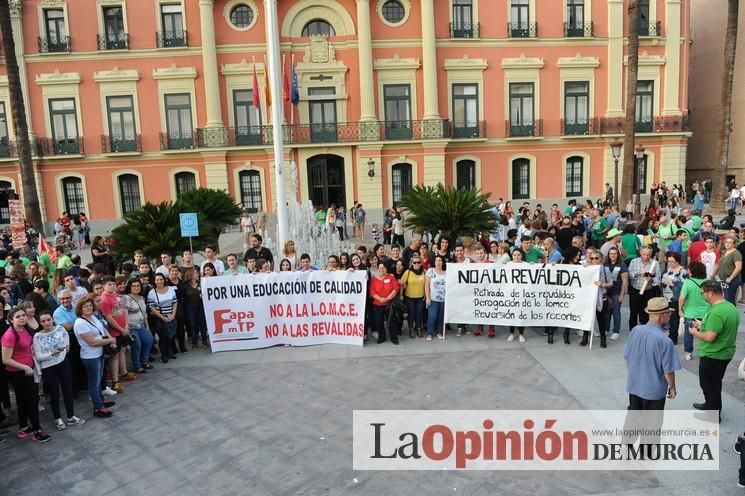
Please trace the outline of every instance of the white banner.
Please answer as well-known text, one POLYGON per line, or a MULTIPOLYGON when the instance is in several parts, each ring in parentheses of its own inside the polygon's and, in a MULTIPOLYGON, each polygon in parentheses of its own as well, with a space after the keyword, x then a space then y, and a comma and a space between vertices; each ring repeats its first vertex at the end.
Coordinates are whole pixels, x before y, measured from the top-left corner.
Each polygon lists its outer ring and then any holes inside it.
POLYGON ((594 327, 598 288, 593 282, 599 279, 599 266, 584 267, 579 265, 503 264, 464 264, 448 263, 447 268, 447 291, 445 307, 445 322, 463 324, 566 327, 591 331, 594 327))
POLYGON ((305 273, 289 272, 248 275, 211 277, 202 279, 202 295, 207 325, 213 352, 262 348, 282 344, 301 346, 331 343, 363 346, 364 320, 366 297, 366 278, 364 272, 339 271, 335 272, 315 271, 305 273))

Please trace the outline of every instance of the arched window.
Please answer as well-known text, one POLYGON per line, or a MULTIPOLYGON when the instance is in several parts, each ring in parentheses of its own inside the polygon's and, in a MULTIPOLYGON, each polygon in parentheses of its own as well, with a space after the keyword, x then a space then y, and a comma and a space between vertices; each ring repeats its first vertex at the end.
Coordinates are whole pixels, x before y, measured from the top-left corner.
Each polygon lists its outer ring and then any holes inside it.
POLYGON ((183 194, 189 191, 193 190, 197 188, 196 183, 196 177, 194 173, 186 171, 174 174, 175 183, 176 197, 178 198, 183 194))
POLYGON ((118 181, 122 215, 126 215, 140 209, 142 205, 138 177, 133 174, 123 174, 118 177, 118 181))
POLYGON ((71 215, 75 215, 85 211, 85 201, 82 180, 77 177, 67 177, 62 179, 62 186, 65 211, 71 215))
POLYGON ((523 158, 512 160, 512 199, 526 199, 530 197, 530 160, 523 158))
POLYGON ((15 199, 15 195, 13 190, 12 185, 9 181, 0 181, 0 224, 9 224, 10 222, 9 199, 15 199))
POLYGON ((393 165, 392 170, 392 202, 395 207, 400 203, 402 196, 412 188, 412 166, 406 162, 393 165))
POLYGON ((649 155, 645 154, 643 159, 639 161, 638 173, 638 177, 633 179, 637 186, 636 190, 641 194, 645 194, 647 187, 647 179, 648 159, 649 155))
POLYGON ((336 34, 334 29, 332 25, 325 20, 319 19, 314 19, 306 24, 302 30, 302 36, 307 37, 317 35, 333 36, 336 34))
POLYGON ((462 160, 456 163, 456 187, 459 189, 475 189, 476 185, 476 173, 475 162, 472 160, 462 160))
POLYGON ((582 157, 576 156, 567 158, 566 163, 565 178, 566 190, 566 196, 571 197, 583 196, 583 173, 584 161, 582 157))
POLYGON ((255 213, 262 209, 262 198, 260 174, 257 170, 244 170, 239 173, 240 199, 242 205, 244 209, 248 209, 250 212, 255 213))

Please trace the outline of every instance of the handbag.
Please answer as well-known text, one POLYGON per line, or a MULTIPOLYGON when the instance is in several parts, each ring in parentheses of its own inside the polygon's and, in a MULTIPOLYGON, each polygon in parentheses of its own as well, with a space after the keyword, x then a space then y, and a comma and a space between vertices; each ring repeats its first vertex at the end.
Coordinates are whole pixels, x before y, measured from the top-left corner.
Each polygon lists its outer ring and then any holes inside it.
MULTIPOLYGON (((102 346, 103 355, 107 358, 113 355, 119 351, 118 346, 116 350, 112 349, 109 344, 102 346)), ((86 317, 82 317, 92 326, 97 329, 100 333, 100 337, 111 337, 101 328, 86 317)))

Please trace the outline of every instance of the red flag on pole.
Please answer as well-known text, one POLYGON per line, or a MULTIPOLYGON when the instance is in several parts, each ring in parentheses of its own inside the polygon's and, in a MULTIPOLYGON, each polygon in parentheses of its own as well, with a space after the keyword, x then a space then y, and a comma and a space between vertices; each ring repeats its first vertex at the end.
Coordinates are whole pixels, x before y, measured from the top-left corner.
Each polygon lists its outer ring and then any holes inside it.
POLYGON ((257 76, 255 58, 253 61, 253 78, 252 99, 252 103, 254 107, 258 108, 260 104, 259 93, 258 80, 257 76))
POLYGON ((49 246, 45 239, 43 235, 39 235, 39 243, 38 252, 39 254, 46 253, 48 254, 51 262, 56 264, 56 254, 54 250, 49 246))
POLYGON ((268 74, 268 66, 266 60, 266 55, 264 58, 265 62, 264 83, 264 88, 267 108, 272 105, 272 98, 271 87, 269 83, 268 74))
POLYGON ((285 55, 283 55, 282 67, 283 71, 283 97, 285 102, 289 102, 291 98, 290 89, 290 85, 288 75, 285 69, 285 55))

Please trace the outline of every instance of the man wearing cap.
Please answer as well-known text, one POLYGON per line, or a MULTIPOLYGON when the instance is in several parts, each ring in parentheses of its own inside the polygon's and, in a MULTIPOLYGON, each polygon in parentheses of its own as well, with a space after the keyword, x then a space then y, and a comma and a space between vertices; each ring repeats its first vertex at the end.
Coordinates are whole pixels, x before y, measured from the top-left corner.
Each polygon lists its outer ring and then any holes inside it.
POLYGON ((618 248, 621 255, 622 260, 627 257, 627 253, 622 244, 621 243, 622 231, 615 228, 612 228, 607 234, 606 239, 608 240, 601 246, 600 250, 604 257, 607 257, 609 250, 614 247, 618 248))
POLYGON ((720 422, 722 403, 721 396, 722 380, 728 365, 735 353, 735 343, 740 321, 740 316, 736 307, 724 298, 722 287, 718 281, 707 281, 702 284, 701 290, 704 298, 711 306, 702 322, 695 321, 689 330, 690 334, 699 340, 699 381, 704 397, 704 403, 694 403, 693 407, 700 410, 718 410, 720 422))
POLYGON ((633 328, 624 349, 624 358, 627 363, 627 391, 629 395, 629 410, 664 410, 666 398, 674 399, 676 395, 675 371, 682 368, 673 344, 663 327, 669 323, 671 309, 666 298, 656 297, 649 300, 644 310, 649 316, 649 323, 639 325, 633 328))

